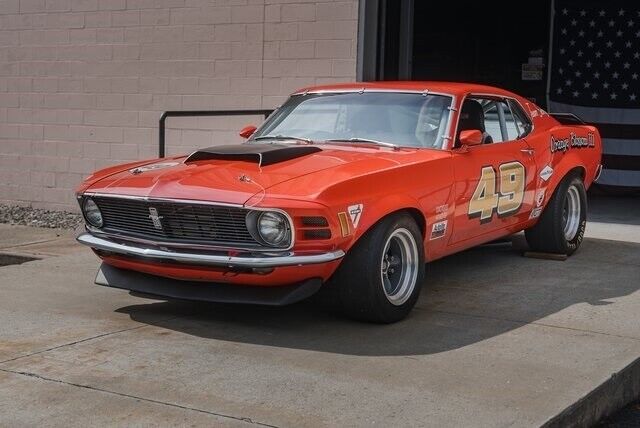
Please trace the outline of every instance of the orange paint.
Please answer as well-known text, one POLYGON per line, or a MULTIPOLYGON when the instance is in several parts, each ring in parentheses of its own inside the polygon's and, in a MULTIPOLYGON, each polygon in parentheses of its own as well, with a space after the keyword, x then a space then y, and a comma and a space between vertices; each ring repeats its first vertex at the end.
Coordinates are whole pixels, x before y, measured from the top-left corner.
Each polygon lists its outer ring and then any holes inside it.
MULTIPOLYGON (((602 144, 597 128, 586 126, 564 126, 526 99, 504 90, 481 85, 439 82, 379 82, 336 85, 306 88, 299 92, 349 91, 405 91, 450 94, 454 101, 450 123, 450 138, 444 150, 424 148, 402 147, 397 150, 383 146, 346 144, 318 145, 322 150, 306 156, 263 167, 251 162, 216 160, 183 164, 184 157, 171 158, 180 164, 173 167, 148 171, 135 175, 128 171, 154 161, 144 161, 98 171, 79 187, 78 193, 91 192, 119 195, 143 196, 227 203, 285 210, 293 219, 297 231, 293 252, 342 250, 348 252, 357 240, 383 217, 400 210, 410 210, 418 217, 423 228, 425 255, 429 261, 520 231, 533 225, 538 219, 530 219, 531 210, 536 207, 536 193, 544 187, 547 196, 542 203, 547 204, 557 185, 570 170, 580 167, 587 188, 591 185, 601 160, 602 144), (455 147, 456 126, 463 101, 470 95, 504 97, 517 101, 533 124, 533 131, 523 138, 507 142, 455 147), (492 167, 499 177, 501 164, 520 163, 525 171, 522 202, 517 211, 503 217, 494 212, 489 221, 483 222, 468 215, 469 202, 477 188, 483 167, 492 167), (300 239, 298 219, 303 216, 322 216, 328 220, 332 238, 318 241, 300 239), (582 136, 593 135, 593 145, 589 147, 573 147, 564 152, 551 152, 551 138, 569 138, 572 133, 582 136), (362 203, 363 209, 357 228, 350 222, 347 207, 362 203), (438 239, 431 240, 433 224, 446 221, 443 232, 438 230, 438 239), (553 169, 551 177, 544 181, 539 174, 547 166, 553 169), (345 221, 349 221, 349 233, 345 236, 345 221), (248 181, 238 180, 243 175, 252 178, 248 181), (347 213, 341 226, 341 213, 347 213)), ((278 268, 266 275, 251 273, 232 275, 221 270, 196 266, 146 262, 116 256, 103 258, 105 262, 119 267, 172 278, 270 286, 285 285, 315 277, 327 280, 339 264, 340 260, 324 264, 278 268)), ((502 194, 502 202, 510 196, 502 194)), ((499 181, 495 190, 500 193, 499 181)))

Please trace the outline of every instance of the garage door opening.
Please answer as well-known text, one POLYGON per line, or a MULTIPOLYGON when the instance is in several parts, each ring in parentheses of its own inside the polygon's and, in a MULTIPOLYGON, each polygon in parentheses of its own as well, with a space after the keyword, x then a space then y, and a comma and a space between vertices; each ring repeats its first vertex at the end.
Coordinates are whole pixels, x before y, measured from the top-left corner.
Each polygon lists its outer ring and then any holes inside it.
POLYGON ((440 80, 483 83, 508 89, 534 100, 542 106, 546 106, 546 90, 550 24, 551 0, 526 3, 526 8, 516 3, 490 2, 461 3, 457 2, 426 2, 410 0, 367 0, 361 2, 358 62, 358 77, 364 81, 385 80, 440 80))

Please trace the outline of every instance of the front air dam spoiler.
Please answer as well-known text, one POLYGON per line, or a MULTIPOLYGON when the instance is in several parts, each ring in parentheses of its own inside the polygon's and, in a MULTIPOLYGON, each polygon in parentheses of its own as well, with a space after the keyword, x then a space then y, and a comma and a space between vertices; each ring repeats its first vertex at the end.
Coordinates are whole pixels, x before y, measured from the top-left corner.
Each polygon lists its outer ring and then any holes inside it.
POLYGON ((164 298, 226 303, 236 303, 281 306, 295 303, 310 297, 320 289, 323 281, 319 278, 312 278, 296 285, 263 287, 192 281, 185 281, 156 276, 119 268, 102 263, 95 279, 95 283, 99 285, 127 290, 156 296, 164 298))

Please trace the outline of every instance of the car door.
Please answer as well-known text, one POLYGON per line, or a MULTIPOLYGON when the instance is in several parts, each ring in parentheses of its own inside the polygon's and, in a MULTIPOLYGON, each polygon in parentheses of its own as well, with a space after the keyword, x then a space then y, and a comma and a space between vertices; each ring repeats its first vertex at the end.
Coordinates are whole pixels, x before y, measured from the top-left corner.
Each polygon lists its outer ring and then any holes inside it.
MULTIPOLYGON (((534 153, 523 136, 528 132, 514 118, 508 100, 495 96, 474 96, 465 98, 464 103, 479 103, 482 107, 483 118, 477 120, 483 122, 484 143, 479 145, 458 147, 453 150, 453 159, 455 182, 455 208, 453 229, 450 241, 451 245, 471 246, 518 230, 518 224, 528 221, 534 202, 536 168, 534 153)), ((459 128, 474 126, 460 119, 459 128)), ((465 104, 462 105, 461 115, 465 110, 465 104)), ((454 134, 459 137, 461 128, 454 134)))

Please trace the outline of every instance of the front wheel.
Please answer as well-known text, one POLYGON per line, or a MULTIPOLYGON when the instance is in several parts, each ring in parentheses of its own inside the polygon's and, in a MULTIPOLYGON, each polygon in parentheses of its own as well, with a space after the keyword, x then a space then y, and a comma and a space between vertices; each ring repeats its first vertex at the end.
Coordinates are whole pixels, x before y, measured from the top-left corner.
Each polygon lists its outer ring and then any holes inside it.
POLYGON ((535 251, 564 254, 571 255, 578 249, 583 239, 586 226, 586 213, 587 209, 586 192, 582 180, 574 175, 564 179, 559 185, 544 211, 538 223, 533 227, 525 231, 525 235, 530 248, 535 251))
POLYGON ((364 321, 384 323, 396 322, 406 317, 417 301, 425 275, 424 254, 421 231, 412 217, 406 213, 385 218, 364 235, 349 252, 328 284, 334 291, 337 302, 347 316, 364 321))

